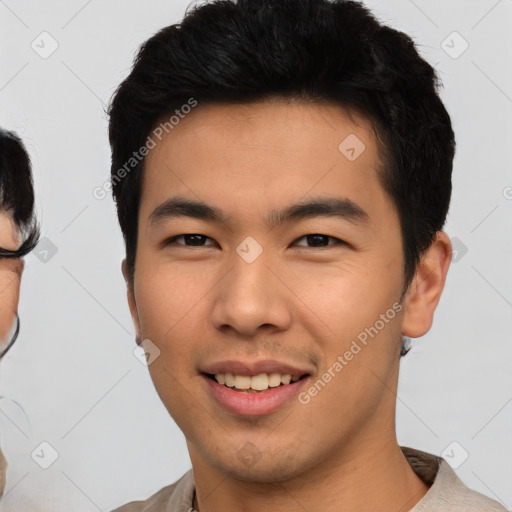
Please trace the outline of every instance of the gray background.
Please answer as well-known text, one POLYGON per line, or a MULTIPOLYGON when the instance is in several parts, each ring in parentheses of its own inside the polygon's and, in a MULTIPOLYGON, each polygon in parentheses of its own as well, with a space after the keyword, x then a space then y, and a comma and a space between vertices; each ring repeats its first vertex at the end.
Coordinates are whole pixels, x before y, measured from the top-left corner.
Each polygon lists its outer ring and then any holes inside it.
MULTIPOLYGON (((144 498, 182 475, 191 466, 182 434, 162 407, 145 368, 133 354, 134 339, 120 267, 124 249, 111 198, 96 199, 92 192, 109 177, 109 153, 105 107, 117 85, 128 74, 136 48, 157 30, 180 20, 189 1, 0 1, 0 126, 16 131, 24 138, 33 161, 37 191, 37 205, 46 245, 27 257, 20 307, 21 337, 1 366, 0 393, 12 401, 3 400, 0 418, 2 445, 10 462, 6 494, 0 510, 75 511, 106 511, 129 500, 144 498), (45 60, 40 54, 51 49, 54 39, 59 48, 45 60), (38 465, 50 462, 53 448, 59 456, 47 470, 38 465)), ((458 475, 470 486, 512 507, 511 466, 512 388, 510 327, 512 318, 512 226, 511 119, 512 105, 511 42, 512 4, 511 0, 396 0, 384 2, 373 0, 366 2, 382 20, 412 35, 424 57, 438 69, 445 86, 442 94, 453 120, 458 146, 453 178, 454 194, 446 230, 453 239, 457 252, 431 331, 417 342, 402 363, 398 400, 399 443, 450 457, 456 466, 468 452, 469 456, 457 469, 458 475)))

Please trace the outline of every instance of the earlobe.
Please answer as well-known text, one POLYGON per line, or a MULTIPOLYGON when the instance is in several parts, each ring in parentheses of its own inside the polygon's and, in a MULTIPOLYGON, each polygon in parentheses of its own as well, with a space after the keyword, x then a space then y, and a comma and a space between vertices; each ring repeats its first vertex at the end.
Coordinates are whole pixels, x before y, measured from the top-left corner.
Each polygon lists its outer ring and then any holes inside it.
POLYGON ((444 286, 452 255, 452 249, 450 239, 445 232, 439 231, 433 243, 422 257, 418 265, 415 275, 404 300, 405 312, 402 327, 402 333, 406 336, 413 338, 421 337, 429 331, 432 325, 434 313, 440 299, 444 286))
POLYGON ((134 288, 134 284, 129 274, 128 268, 127 264, 126 259, 123 259, 121 269, 126 283, 127 289, 127 298, 131 316, 135 331, 136 337, 136 342, 139 346, 142 339, 137 307, 135 297, 134 288))

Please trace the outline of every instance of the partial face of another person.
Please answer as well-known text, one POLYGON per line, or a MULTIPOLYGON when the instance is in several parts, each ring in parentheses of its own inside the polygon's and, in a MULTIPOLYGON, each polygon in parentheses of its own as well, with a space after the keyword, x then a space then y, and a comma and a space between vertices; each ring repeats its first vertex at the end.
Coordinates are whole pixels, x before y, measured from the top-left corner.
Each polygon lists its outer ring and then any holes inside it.
MULTIPOLYGON (((369 121, 338 106, 267 100, 253 105, 200 105, 171 131, 146 157, 138 225, 138 242, 133 286, 129 285, 128 298, 136 328, 150 355, 149 372, 162 401, 186 437, 193 463, 202 463, 237 478, 263 482, 283 481, 335 460, 367 443, 381 443, 394 437, 395 393, 402 334, 419 337, 429 330, 438 296, 420 302, 409 293, 401 303, 404 261, 400 223, 394 203, 381 186, 377 175, 381 160, 369 121), (240 388, 250 383, 260 391, 230 390, 222 381, 232 385, 230 373, 240 388), (340 151, 339 146, 348 136, 353 145, 340 151), (286 384, 274 389, 278 373, 286 384)), ((444 265, 442 250, 432 253, 444 265)))
MULTIPOLYGON (((11 339, 18 304, 20 287, 20 282, 23 265, 20 258, 0 258, 0 354, 6 349, 11 339)), ((9 250, 17 250, 20 244, 18 233, 9 213, 5 212, 0 212, 0 247, 9 250)), ((0 496, 2 496, 5 485, 5 474, 6 462, 2 452, 0 449, 0 496)))
MULTIPOLYGON (((15 317, 18 306, 20 287, 20 283, 23 266, 22 258, 0 258, 0 353, 5 349, 10 340, 10 335, 15 322, 15 317)), ((0 213, 0 247, 9 250, 17 250, 21 243, 18 232, 15 225, 12 220, 11 215, 4 211, 0 213)))

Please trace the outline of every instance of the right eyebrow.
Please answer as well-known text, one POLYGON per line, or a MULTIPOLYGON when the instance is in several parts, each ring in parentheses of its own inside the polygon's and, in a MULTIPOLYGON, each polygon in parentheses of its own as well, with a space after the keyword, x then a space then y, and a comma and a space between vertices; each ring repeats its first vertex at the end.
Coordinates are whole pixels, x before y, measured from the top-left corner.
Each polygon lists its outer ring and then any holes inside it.
POLYGON ((171 218, 182 217, 190 217, 202 220, 207 220, 222 223, 227 223, 227 218, 220 209, 202 202, 192 201, 184 198, 176 197, 166 201, 155 208, 148 219, 151 226, 156 225, 171 218))

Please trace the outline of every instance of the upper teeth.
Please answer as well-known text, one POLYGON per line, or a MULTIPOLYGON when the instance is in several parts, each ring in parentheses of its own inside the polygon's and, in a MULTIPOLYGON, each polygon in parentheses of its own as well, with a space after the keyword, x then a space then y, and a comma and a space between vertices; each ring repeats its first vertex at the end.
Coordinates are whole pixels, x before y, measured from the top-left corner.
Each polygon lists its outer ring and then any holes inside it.
POLYGON ((273 373, 269 374, 263 373, 253 376, 227 374, 216 374, 215 378, 219 384, 225 385, 231 387, 242 390, 251 389, 260 391, 268 389, 270 387, 275 387, 292 382, 299 380, 299 376, 292 377, 290 374, 285 374, 273 373))

